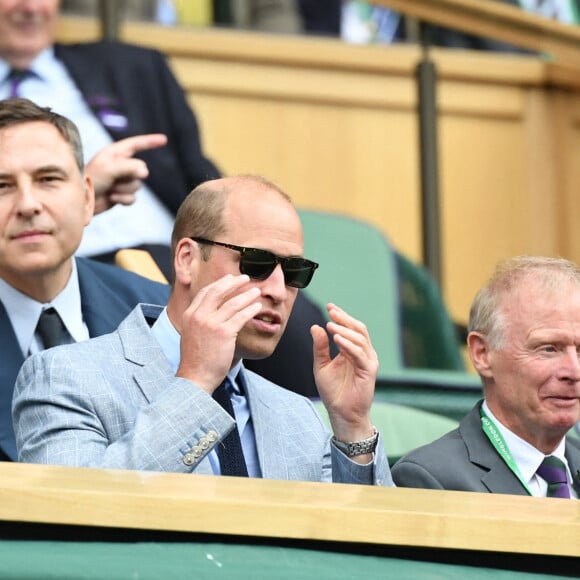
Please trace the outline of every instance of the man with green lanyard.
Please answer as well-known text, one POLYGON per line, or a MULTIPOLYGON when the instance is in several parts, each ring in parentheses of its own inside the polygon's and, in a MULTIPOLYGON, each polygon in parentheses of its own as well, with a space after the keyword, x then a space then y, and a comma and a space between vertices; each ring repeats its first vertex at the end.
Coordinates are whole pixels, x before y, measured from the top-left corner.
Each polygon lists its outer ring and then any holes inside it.
POLYGON ((518 257, 501 263, 492 278, 477 294, 471 308, 469 323, 468 345, 472 363, 482 379, 485 399, 477 404, 461 422, 458 428, 432 443, 410 452, 393 467, 392 476, 397 486, 539 496, 548 496, 577 499, 580 492, 580 440, 566 435, 580 418, 580 267, 566 260, 536 257, 518 257))

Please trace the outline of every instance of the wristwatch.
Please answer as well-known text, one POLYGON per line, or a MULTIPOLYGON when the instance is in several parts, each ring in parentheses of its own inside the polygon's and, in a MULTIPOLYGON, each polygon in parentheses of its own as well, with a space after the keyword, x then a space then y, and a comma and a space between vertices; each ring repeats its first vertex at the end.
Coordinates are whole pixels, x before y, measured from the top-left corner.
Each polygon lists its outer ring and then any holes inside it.
POLYGON ((378 440, 378 433, 375 427, 373 427, 375 433, 370 437, 361 441, 349 442, 340 441, 333 437, 332 440, 333 444, 348 457, 353 457, 374 452, 376 448, 378 440))

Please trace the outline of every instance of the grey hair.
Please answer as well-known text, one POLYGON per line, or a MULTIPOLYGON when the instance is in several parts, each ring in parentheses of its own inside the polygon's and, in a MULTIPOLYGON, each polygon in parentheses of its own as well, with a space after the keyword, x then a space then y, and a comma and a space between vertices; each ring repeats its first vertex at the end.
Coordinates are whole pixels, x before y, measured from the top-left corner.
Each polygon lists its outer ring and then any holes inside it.
POLYGON ((502 307, 505 297, 520 287, 527 280, 531 278, 541 285, 542 289, 549 291, 556 289, 564 282, 580 286, 580 269, 574 262, 561 258, 526 256, 519 256, 499 262, 492 277, 477 293, 471 307, 468 325, 468 332, 478 332, 486 336, 490 349, 501 350, 505 344, 508 321, 502 307))

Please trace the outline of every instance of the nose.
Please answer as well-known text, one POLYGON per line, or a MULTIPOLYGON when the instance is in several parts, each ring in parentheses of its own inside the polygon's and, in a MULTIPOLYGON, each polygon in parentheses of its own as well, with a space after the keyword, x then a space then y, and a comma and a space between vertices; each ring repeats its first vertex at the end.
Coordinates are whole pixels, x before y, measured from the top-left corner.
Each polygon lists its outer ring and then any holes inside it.
POLYGON ((281 264, 277 264, 273 272, 261 284, 262 296, 268 296, 276 302, 282 302, 286 298, 288 290, 285 284, 284 275, 281 264))
POLYGON ((561 373, 561 379, 573 382, 580 382, 580 353, 576 347, 571 347, 565 350, 564 361, 561 373))
POLYGON ((42 204, 29 183, 18 184, 18 190, 16 198, 16 210, 19 216, 28 217, 38 214, 42 208, 42 204))

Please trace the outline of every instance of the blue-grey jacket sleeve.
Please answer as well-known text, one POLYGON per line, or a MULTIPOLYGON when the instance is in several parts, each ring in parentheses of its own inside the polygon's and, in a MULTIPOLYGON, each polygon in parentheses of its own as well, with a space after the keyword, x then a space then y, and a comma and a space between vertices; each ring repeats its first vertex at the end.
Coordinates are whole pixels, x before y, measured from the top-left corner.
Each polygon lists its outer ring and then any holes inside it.
MULTIPOLYGON (((26 462, 76 466, 181 472, 191 472, 201 465, 206 456, 233 427, 233 420, 208 394, 187 380, 168 376, 162 390, 154 400, 148 401, 141 390, 134 387, 132 375, 105 371, 88 360, 79 361, 79 348, 57 347, 28 357, 17 379, 13 404, 13 413, 19 460, 26 462)), ((207 460, 205 473, 211 473, 207 460)))
POLYGON ((379 438, 375 452, 373 461, 367 465, 361 465, 353 461, 331 443, 332 472, 332 481, 339 483, 347 483, 368 485, 389 486, 394 486, 386 453, 384 447, 381 435, 379 433, 379 438))

